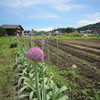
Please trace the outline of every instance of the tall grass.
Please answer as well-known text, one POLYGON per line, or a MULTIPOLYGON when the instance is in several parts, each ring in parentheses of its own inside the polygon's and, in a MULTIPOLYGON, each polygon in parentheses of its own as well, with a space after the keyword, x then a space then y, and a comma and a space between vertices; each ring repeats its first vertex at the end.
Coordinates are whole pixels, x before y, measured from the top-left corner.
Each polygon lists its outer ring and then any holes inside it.
POLYGON ((0 100, 13 100, 13 91, 11 81, 12 83, 13 72, 12 67, 14 60, 13 59, 13 55, 12 54, 15 48, 9 48, 10 45, 14 39, 13 37, 0 37, 0 100))

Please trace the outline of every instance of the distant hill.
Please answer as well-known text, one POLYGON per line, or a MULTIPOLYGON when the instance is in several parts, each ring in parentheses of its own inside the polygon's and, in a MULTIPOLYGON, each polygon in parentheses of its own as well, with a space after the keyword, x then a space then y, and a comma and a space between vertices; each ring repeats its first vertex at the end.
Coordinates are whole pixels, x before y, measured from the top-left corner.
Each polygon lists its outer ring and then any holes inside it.
POLYGON ((81 27, 77 28, 78 31, 91 30, 96 28, 100 28, 100 22, 95 24, 91 24, 81 27))

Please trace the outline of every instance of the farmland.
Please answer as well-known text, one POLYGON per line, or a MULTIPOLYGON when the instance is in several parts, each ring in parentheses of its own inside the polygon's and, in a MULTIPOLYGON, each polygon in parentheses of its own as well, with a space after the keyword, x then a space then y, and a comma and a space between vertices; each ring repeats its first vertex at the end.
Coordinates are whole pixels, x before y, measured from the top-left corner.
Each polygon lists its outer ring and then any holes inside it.
MULTIPOLYGON (((68 95, 69 99, 74 100, 99 100, 100 96, 100 67, 99 69, 100 63, 100 40, 98 39, 45 39, 46 43, 42 45, 39 42, 40 39, 31 39, 30 37, 26 37, 24 38, 20 38, 18 39, 20 43, 27 47, 27 49, 28 49, 35 46, 36 47, 40 47, 44 52, 45 57, 44 60, 48 67, 49 72, 53 73, 54 75, 53 79, 59 87, 60 87, 64 85, 67 87, 66 93, 65 91, 64 94, 68 95)), ((16 42, 16 38, 12 38, 5 37, 0 40, 1 44, 0 53, 0 69, 1 73, 0 73, 2 77, 0 79, 0 96, 1 96, 0 100, 13 100, 13 95, 12 91, 13 91, 12 87, 13 87, 12 83, 13 77, 13 67, 12 67, 14 63, 14 50, 15 52, 16 48, 9 48, 10 44, 14 42, 16 42), (5 85, 6 83, 6 87, 4 87, 5 85)), ((28 60, 26 60, 26 61, 29 65, 33 63, 28 60)), ((24 54, 23 58, 25 56, 24 54)))
MULTIPOLYGON (((67 78, 69 78, 70 81, 72 79, 67 75, 67 71, 73 64, 77 66, 76 70, 76 74, 80 75, 79 76, 79 78, 74 80, 75 84, 79 85, 74 88, 75 89, 76 87, 76 91, 80 92, 85 91, 87 96, 85 97, 83 96, 82 100, 84 99, 89 100, 89 96, 93 96, 94 93, 93 93, 92 89, 100 89, 100 67, 99 69, 100 63, 100 40, 92 39, 69 39, 65 40, 61 39, 58 40, 58 50, 57 48, 57 39, 53 40, 49 39, 48 42, 50 53, 50 60, 52 63, 53 64, 57 65, 57 60, 58 60, 58 64, 57 71, 61 72, 62 71, 61 75, 67 78), (59 59, 57 59, 58 57, 59 59), (58 54, 57 52, 58 51, 58 54)), ((47 45, 45 45, 45 49, 44 49, 46 56, 47 54, 47 45)), ((40 46, 38 43, 38 40, 36 40, 36 44, 40 46)), ((80 95, 81 95, 81 93, 77 94, 80 95)), ((78 98, 77 98, 77 99, 81 100, 78 98)))

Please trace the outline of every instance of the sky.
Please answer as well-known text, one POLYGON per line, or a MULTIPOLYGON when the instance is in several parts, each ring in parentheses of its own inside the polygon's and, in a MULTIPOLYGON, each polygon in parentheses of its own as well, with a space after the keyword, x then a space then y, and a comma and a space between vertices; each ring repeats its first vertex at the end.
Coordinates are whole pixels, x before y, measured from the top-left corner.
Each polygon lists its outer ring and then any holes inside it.
POLYGON ((0 0, 0 25, 5 24, 18 24, 22 25, 22 27, 26 30, 32 30, 30 29, 41 30, 47 31, 57 28, 76 27, 74 28, 80 27, 86 25, 95 23, 100 22, 100 0, 0 0))

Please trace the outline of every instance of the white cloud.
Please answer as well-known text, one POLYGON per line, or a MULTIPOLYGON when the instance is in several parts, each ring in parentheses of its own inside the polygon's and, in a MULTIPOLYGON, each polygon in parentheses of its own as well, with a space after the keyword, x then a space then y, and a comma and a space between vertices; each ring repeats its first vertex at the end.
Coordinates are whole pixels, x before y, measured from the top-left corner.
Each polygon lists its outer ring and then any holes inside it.
POLYGON ((34 5, 41 3, 42 0, 2 0, 2 2, 0 2, 0 5, 11 7, 15 7, 26 6, 24 7, 34 5))
POLYGON ((79 5, 73 4, 75 5, 62 4, 58 4, 60 5, 55 5, 54 8, 55 9, 59 11, 68 11, 74 9, 75 10, 76 9, 85 8, 86 6, 79 5))
POLYGON ((39 18, 40 20, 40 18, 44 19, 45 18, 54 19, 59 17, 59 16, 51 14, 45 14, 43 15, 37 15, 27 16, 30 18, 39 18))
POLYGON ((3 0, 0 2, 0 6, 11 7, 17 7, 18 5, 18 4, 17 0, 3 0))
POLYGON ((24 7, 28 6, 35 5, 42 3, 43 2, 40 2, 44 0, 17 0, 18 7, 19 6, 26 6, 24 7))
POLYGON ((79 8, 83 8, 81 7, 83 6, 74 4, 72 5, 67 4, 73 0, 2 0, 2 2, 0 2, 1 7, 2 5, 8 7, 6 6, 15 8, 22 7, 27 7, 34 6, 42 4, 44 4, 48 5, 52 8, 59 11, 70 11, 68 10, 79 8))
POLYGON ((85 15, 86 19, 85 20, 81 20, 77 22, 75 26, 76 28, 79 27, 84 26, 89 24, 93 24, 99 22, 100 22, 100 13, 98 13, 100 12, 96 13, 85 15))
POLYGON ((89 20, 81 20, 77 22, 75 26, 76 28, 79 27, 87 25, 92 24, 99 22, 100 22, 100 19, 97 19, 93 21, 89 20))
POLYGON ((47 3, 51 4, 49 3, 54 4, 55 3, 56 4, 60 4, 72 1, 70 0, 41 0, 45 2, 43 3, 47 3))
POLYGON ((76 27, 80 27, 86 25, 93 23, 92 22, 88 20, 81 20, 77 22, 76 27))
POLYGON ((13 7, 26 6, 36 5, 41 4, 54 4, 52 5, 58 4, 60 4, 71 1, 69 0, 2 0, 2 2, 0 2, 0 5, 13 7))
POLYGON ((59 11, 67 11, 71 10, 71 7, 67 5, 63 5, 65 4, 61 5, 58 5, 54 6, 54 10, 55 9, 59 11))
POLYGON ((92 20, 95 19, 100 19, 100 12, 96 12, 96 13, 85 15, 86 17, 92 20))
POLYGON ((33 30, 40 31, 46 31, 44 32, 49 31, 50 31, 54 29, 54 27, 50 27, 46 28, 36 29, 33 30))

